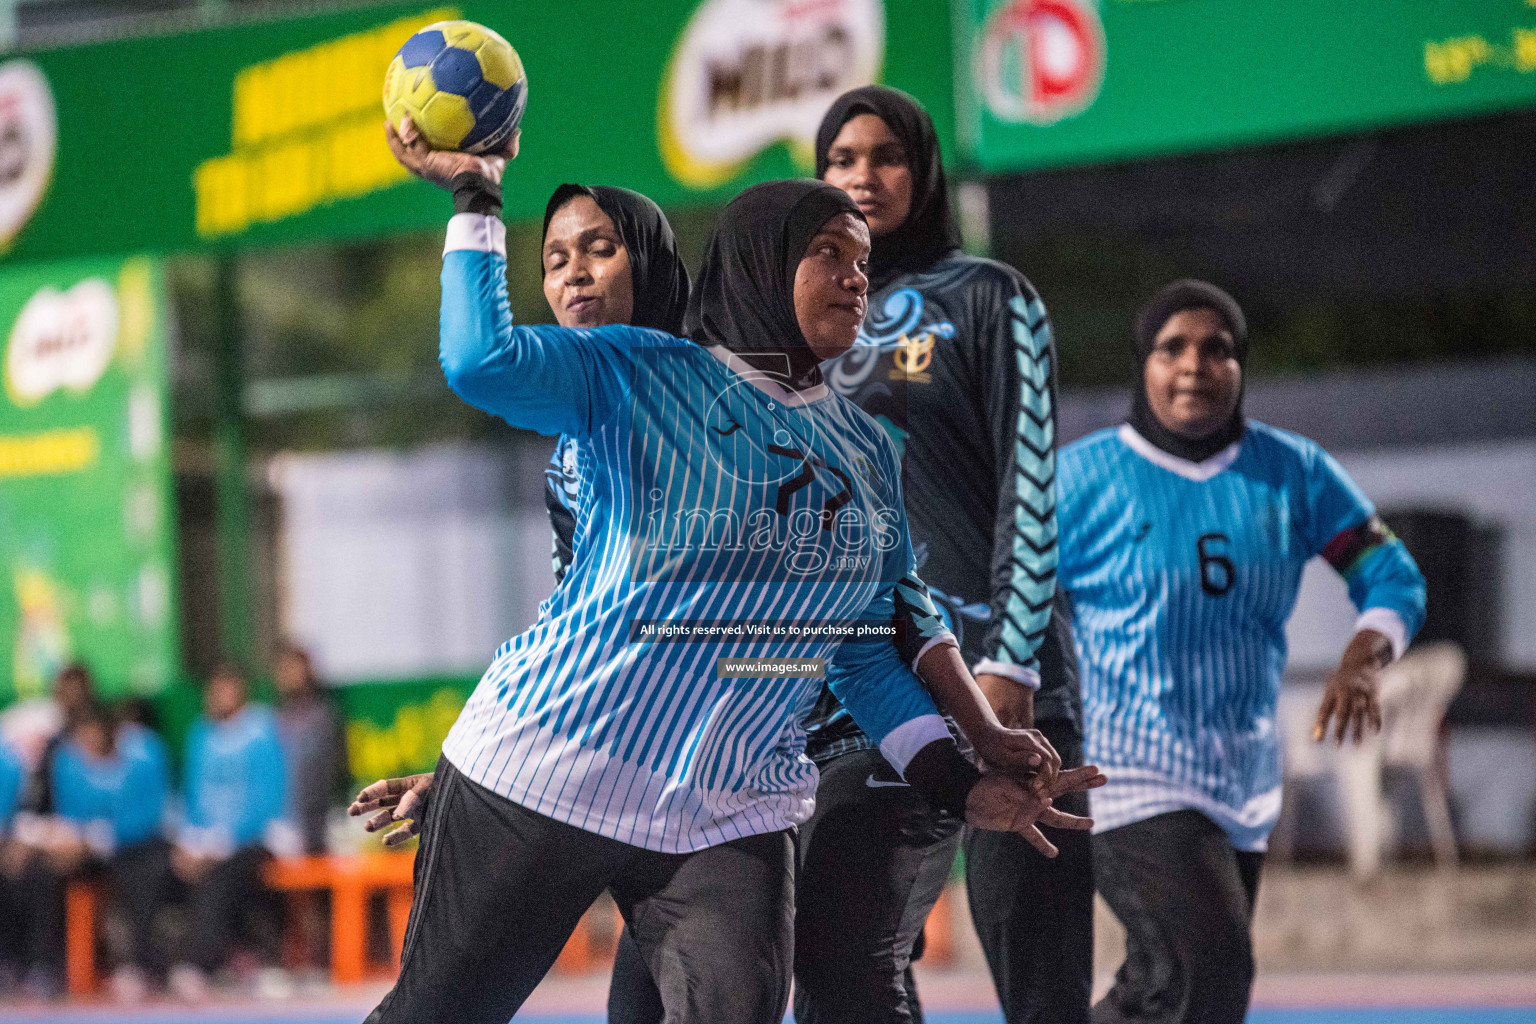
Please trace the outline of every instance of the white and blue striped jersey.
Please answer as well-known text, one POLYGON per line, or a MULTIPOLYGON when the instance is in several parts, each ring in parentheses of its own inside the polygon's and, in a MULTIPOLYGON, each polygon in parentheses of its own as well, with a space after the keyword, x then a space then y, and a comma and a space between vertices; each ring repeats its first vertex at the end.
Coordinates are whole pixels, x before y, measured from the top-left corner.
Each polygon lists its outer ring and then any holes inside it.
POLYGON ((848 642, 817 627, 863 622, 890 629, 896 582, 913 566, 895 452, 878 423, 824 387, 788 392, 723 349, 706 349, 664 333, 619 325, 589 330, 513 325, 506 294, 504 228, 495 218, 461 213, 450 222, 442 276, 441 362, 450 385, 465 400, 522 428, 576 437, 578 502, 571 568, 532 626, 499 649, 443 746, 449 761, 475 782, 538 813, 646 849, 679 854, 797 824, 812 810, 817 772, 805 755, 801 720, 822 689, 818 678, 720 679, 717 661, 766 657, 825 658, 828 684, 899 772, 926 743, 950 737, 932 701, 884 633, 878 642, 848 642), (666 643, 646 627, 670 623, 733 629, 770 623, 796 625, 802 639, 767 639, 744 632, 666 643))
POLYGON ((1059 578, 1073 605, 1075 643, 1081 664, 1087 759, 1103 768, 1111 782, 1090 795, 1095 831, 1105 831, 1177 809, 1198 809, 1222 826, 1238 849, 1263 850, 1279 812, 1281 765, 1275 713, 1286 656, 1285 625, 1296 600, 1304 563, 1320 553, 1345 577, 1363 627, 1386 633, 1399 656, 1424 617, 1424 581, 1403 545, 1383 527, 1372 505, 1332 457, 1308 439, 1251 420, 1242 440, 1197 465, 1152 446, 1128 425, 1097 432, 1063 449, 1058 460, 1061 542, 1059 578))
MULTIPOLYGON (((582 500, 577 468, 580 458, 576 439, 563 434, 558 440, 546 470, 545 501, 552 525, 552 566, 557 582, 562 581, 574 556, 572 548, 578 507, 582 500)), ((897 631, 893 641, 902 660, 918 673, 921 660, 932 648, 944 644, 960 645, 932 600, 925 582, 910 573, 897 583, 893 596, 896 612, 891 625, 897 631)), ((824 690, 813 709, 801 724, 807 735, 806 754, 819 766, 845 753, 874 748, 874 743, 860 730, 843 707, 824 690)), ((951 722, 951 732, 960 739, 959 729, 951 722)))

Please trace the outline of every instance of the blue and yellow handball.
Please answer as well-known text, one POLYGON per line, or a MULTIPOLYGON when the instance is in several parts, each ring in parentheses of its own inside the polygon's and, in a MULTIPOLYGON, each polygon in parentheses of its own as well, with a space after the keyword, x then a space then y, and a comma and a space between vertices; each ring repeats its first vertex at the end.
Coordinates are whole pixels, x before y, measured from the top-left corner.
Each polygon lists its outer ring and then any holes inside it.
POLYGON ((398 132, 404 117, 409 115, 431 148, 477 154, 500 151, 520 124, 527 98, 526 75, 519 55, 501 35, 477 23, 454 19, 428 25, 409 38, 390 63, 385 79, 383 101, 387 118, 398 132))

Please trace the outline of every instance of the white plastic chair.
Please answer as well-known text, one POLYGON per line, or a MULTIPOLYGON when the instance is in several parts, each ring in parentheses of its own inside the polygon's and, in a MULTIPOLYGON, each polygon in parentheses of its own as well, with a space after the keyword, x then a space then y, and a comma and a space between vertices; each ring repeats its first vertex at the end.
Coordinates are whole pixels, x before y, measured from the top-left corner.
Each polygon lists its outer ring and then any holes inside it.
MULTIPOLYGON (((1408 771, 1416 782, 1437 863, 1444 869, 1455 866, 1458 856, 1450 815, 1441 755, 1440 731, 1449 705, 1463 684, 1467 662, 1462 650, 1454 643, 1438 643, 1414 649, 1381 673, 1382 730, 1357 746, 1348 743, 1342 748, 1313 740, 1312 732, 1323 688, 1316 686, 1292 686, 1283 688, 1277 718, 1284 752, 1286 780, 1333 775, 1339 788, 1352 874, 1361 881, 1378 873, 1392 818, 1382 793, 1382 775, 1388 766, 1408 771)), ((1294 824, 1288 821, 1271 842, 1271 853, 1282 860, 1290 857, 1294 824)))
POLYGON ((1450 704, 1463 685, 1466 673, 1466 656, 1455 643, 1441 642, 1414 649, 1383 672, 1381 696, 1383 719, 1380 747, 1382 766, 1409 771, 1415 778, 1436 861, 1443 868, 1455 867, 1459 857, 1451 822, 1440 731, 1450 704))
MULTIPOLYGON (((1347 744, 1341 748, 1330 742, 1318 742, 1313 738, 1316 716, 1325 690, 1321 684, 1293 684, 1282 687, 1277 714, 1277 724, 1282 744, 1284 772, 1288 795, 1291 783, 1302 779, 1330 778, 1338 788, 1350 866, 1357 878, 1367 878, 1379 868, 1381 841, 1388 810, 1381 796, 1380 735, 1369 736, 1358 746, 1347 744)), ((1273 860, 1290 860, 1294 849, 1295 821, 1293 813, 1285 813, 1271 838, 1269 850, 1273 860)), ((1293 809, 1288 799, 1283 805, 1286 811, 1293 809)))

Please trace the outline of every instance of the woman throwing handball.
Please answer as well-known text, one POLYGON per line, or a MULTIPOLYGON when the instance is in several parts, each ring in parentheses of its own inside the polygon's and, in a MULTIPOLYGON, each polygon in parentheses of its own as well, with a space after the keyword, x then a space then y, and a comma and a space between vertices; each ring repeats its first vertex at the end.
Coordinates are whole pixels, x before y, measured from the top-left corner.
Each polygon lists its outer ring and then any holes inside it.
MULTIPOLYGON (((688 282, 664 215, 649 199, 628 190, 601 186, 562 185, 546 206, 543 247, 544 297, 563 327, 591 327, 624 322, 680 333, 688 282)), ((848 793, 870 792, 865 777, 880 776, 882 796, 899 791, 902 797, 878 802, 881 807, 922 805, 922 820, 910 813, 849 820, 845 814, 831 830, 845 834, 853 848, 840 858, 856 875, 867 861, 885 862, 887 849, 918 848, 915 856, 896 866, 902 885, 920 885, 932 894, 922 908, 924 917, 948 874, 953 844, 943 856, 927 855, 928 835, 955 836, 961 821, 930 807, 906 787, 869 743, 847 743, 850 724, 838 735, 818 729, 808 738, 806 752, 821 768, 816 814, 802 829, 802 856, 825 806, 843 804, 848 793), (829 778, 827 753, 855 753, 829 778), (858 789, 838 784, 838 777, 853 777, 858 789)), ((900 581, 894 593, 898 652, 992 766, 1036 768, 1040 786, 1056 785, 1057 760, 1051 747, 1034 732, 1003 729, 965 667, 953 635, 944 625, 921 580, 910 575, 900 581)), ((591 524, 582 473, 592 467, 576 437, 561 436, 547 472, 546 500, 554 532, 554 570, 561 580, 573 562, 578 524, 591 524)), ((609 1024, 654 1024, 664 1017, 659 991, 629 931, 621 933, 610 991, 609 1024)), ((854 999, 865 1019, 879 1013, 880 993, 865 986, 854 999)), ((857 953, 837 969, 851 986, 863 977, 852 965, 864 962, 857 953)), ((905 924, 910 931, 922 927, 918 918, 905 924)), ((801 871, 797 888, 809 877, 801 871)))
MULTIPOLYGON (((557 188, 546 206, 541 254, 545 297, 558 322, 567 328, 593 328, 616 323, 680 333, 688 296, 688 277, 676 251, 674 237, 662 211, 644 196, 626 189, 568 184, 557 188)), ((897 585, 898 650, 938 699, 963 724, 969 737, 994 765, 1043 766, 1046 784, 1054 777, 1053 751, 1033 734, 1001 729, 954 649, 954 637, 945 629, 920 580, 909 576, 897 585)), ((577 437, 561 436, 551 461, 546 495, 555 537, 554 561, 557 578, 563 578, 574 558, 578 521, 591 525, 590 509, 584 509, 582 472, 593 467, 577 437)), ((663 1014, 659 992, 628 931, 622 935, 615 967, 609 1020, 617 1022, 661 1021, 663 1014)), ((383 791, 414 792, 412 804, 431 786, 433 774, 383 783, 383 791)), ((398 845, 415 834, 416 820, 398 824, 386 813, 379 825, 399 825, 385 836, 386 845, 398 845)))
POLYGON ((1088 755, 1111 767, 1111 783, 1092 797, 1096 887, 1128 931, 1127 955, 1109 994, 1094 1007, 1094 1021, 1239 1024, 1245 1017, 1253 973, 1250 927, 1266 840, 1279 814, 1281 776, 1275 711, 1286 655, 1284 627, 1296 598, 1304 562, 1319 554, 1343 576, 1361 616, 1318 711, 1317 734, 1357 740, 1380 725, 1376 673, 1401 653, 1424 618, 1424 582, 1412 560, 1338 464, 1315 443, 1242 416, 1243 368, 1247 352, 1245 316, 1229 294, 1205 282, 1180 280, 1145 303, 1134 321, 1138 376, 1130 422, 1072 443, 1060 453, 1061 585, 1071 595, 1083 683, 1088 755))
POLYGON ((821 386, 816 362, 851 346, 863 314, 868 233, 856 208, 838 190, 808 182, 775 182, 746 191, 728 207, 710 243, 689 315, 692 341, 620 324, 591 330, 511 323, 498 189, 505 158, 429 151, 410 126, 389 142, 404 167, 455 192, 444 261, 441 359, 448 382, 463 398, 519 427, 573 435, 591 451, 590 527, 582 531, 570 573, 529 630, 502 646, 449 736, 425 807, 415 895, 399 980, 369 1020, 505 1022, 544 975, 589 903, 608 887, 659 984, 668 1021, 777 1022, 787 1001, 792 903, 791 829, 809 813, 815 778, 797 721, 818 693, 816 681, 765 671, 764 656, 822 662, 830 685, 904 776, 976 826, 1031 830, 1036 823, 1085 826, 1003 775, 979 775, 960 754, 927 694, 887 643, 716 638, 674 644, 645 639, 654 623, 754 621, 814 624, 891 620, 895 584, 911 565, 896 459, 876 424, 821 386))
MULTIPOLYGON (((1063 754, 1051 752, 1047 775, 1063 761, 1081 765, 1080 715, 1066 621, 1051 618, 1055 555, 1051 341, 1044 311, 1028 282, 1009 267, 960 254, 935 132, 920 105, 898 90, 866 86, 839 97, 822 121, 816 147, 818 174, 849 194, 867 218, 872 236, 871 277, 875 295, 857 347, 823 368, 830 384, 882 423, 902 454, 907 505, 921 572, 937 585, 960 638, 913 663, 945 709, 960 712, 935 683, 928 659, 976 665, 1005 725, 1029 728, 1037 710, 1046 736, 1063 754)), ((880 752, 829 690, 807 720, 807 753, 821 769, 815 813, 801 830, 796 888, 795 1015, 800 1024, 921 1020, 910 964, 922 927, 949 877, 961 825, 888 771, 880 752)), ((1091 982, 1092 880, 1085 835, 1062 834, 1059 851, 1039 838, 980 831, 969 854, 972 908, 1011 1021, 1087 1022, 1091 982), (977 887, 978 862, 992 870, 977 887)), ((654 1024, 662 1018, 644 972, 632 969, 632 945, 621 939, 610 1001, 610 1024, 654 1024)), ((962 718, 961 728, 973 742, 979 733, 962 718)))

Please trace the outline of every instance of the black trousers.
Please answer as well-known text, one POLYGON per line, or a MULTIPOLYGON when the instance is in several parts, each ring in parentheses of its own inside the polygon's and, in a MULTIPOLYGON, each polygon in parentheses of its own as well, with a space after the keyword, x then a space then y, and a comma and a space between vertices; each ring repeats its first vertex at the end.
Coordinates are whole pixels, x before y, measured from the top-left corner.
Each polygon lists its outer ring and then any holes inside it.
MULTIPOLYGON (((932 810, 924 799, 903 783, 877 750, 865 750, 839 757, 821 767, 815 814, 801 829, 796 887, 794 937, 795 1018, 801 1024, 906 1024, 923 1020, 911 971, 914 946, 948 879, 960 841, 960 822, 932 810)), ((627 936, 621 936, 609 997, 609 1024, 657 1024, 661 1019, 654 984, 627 936)))
POLYGON ((154 918, 169 896, 169 866, 165 841, 154 839, 118 850, 106 862, 90 860, 76 877, 54 871, 40 853, 31 857, 19 880, 11 885, 10 903, 17 916, 3 919, 17 922, 18 926, 5 928, 13 948, 0 951, 0 960, 13 959, 59 972, 64 967, 65 894, 72 877, 99 879, 106 883, 109 910, 127 926, 121 936, 125 943, 110 948, 112 966, 132 964, 153 974, 162 973, 167 965, 163 949, 153 939, 154 918))
MULTIPOLYGON (((1093 855, 1088 833, 1048 829, 1059 854, 1053 859, 1044 857, 1017 834, 968 829, 965 845, 967 890, 971 914, 1008 1024, 1088 1024, 1093 976, 1093 855)), ((1082 740, 1070 722, 1049 720, 1038 725, 1061 756, 1066 769, 1083 765, 1082 740)), ((1073 793, 1055 802, 1063 810, 1080 816, 1088 813, 1087 793, 1073 793)))
POLYGON ((23 910, 22 938, 19 944, 20 959, 29 967, 40 967, 59 975, 64 967, 65 912, 64 907, 68 878, 52 870, 42 854, 34 851, 30 854, 20 875, 14 884, 15 903, 23 910))
POLYGON ((0 928, 0 965, 6 965, 18 970, 25 965, 24 943, 29 922, 29 911, 22 897, 22 891, 18 883, 0 872, 0 921, 5 922, 5 926, 0 928))
POLYGON ((797 889, 795 1018, 801 1024, 906 1024, 923 1020, 911 972, 913 948, 948 879, 960 842, 961 821, 934 811, 920 795, 904 784, 877 750, 848 754, 822 766, 815 813, 803 828, 797 889))
POLYGON ((671 855, 644 850, 541 816, 473 783, 442 758, 428 799, 415 866, 415 890, 398 982, 368 1018, 369 1024, 505 1024, 548 971, 585 911, 605 888, 611 891, 651 975, 658 980, 666 1024, 779 1024, 788 1000, 793 938, 793 840, 789 831, 757 835, 690 854, 671 855))
POLYGON ((169 965, 166 950, 156 937, 155 917, 170 898, 171 878, 167 844, 159 838, 118 850, 105 864, 105 873, 111 905, 127 927, 122 937, 125 944, 112 950, 114 965, 131 964, 154 976, 162 976, 169 965))
POLYGON ((1250 928, 1264 854, 1234 850, 1222 829, 1198 811, 1185 810, 1163 814, 1093 836, 1095 873, 1100 893, 1127 930, 1127 955, 1110 992, 1093 1009, 1094 1024, 1240 1024, 1246 1016, 1254 971, 1250 928))
POLYGON ((280 946, 271 894, 261 875, 269 855, 261 846, 242 847, 230 856, 212 865, 204 878, 188 887, 190 919, 180 959, 210 973, 224 964, 238 938, 245 937, 262 959, 269 964, 276 962, 280 946))

